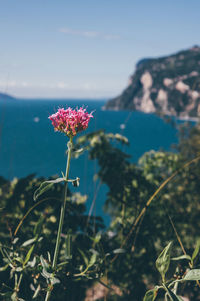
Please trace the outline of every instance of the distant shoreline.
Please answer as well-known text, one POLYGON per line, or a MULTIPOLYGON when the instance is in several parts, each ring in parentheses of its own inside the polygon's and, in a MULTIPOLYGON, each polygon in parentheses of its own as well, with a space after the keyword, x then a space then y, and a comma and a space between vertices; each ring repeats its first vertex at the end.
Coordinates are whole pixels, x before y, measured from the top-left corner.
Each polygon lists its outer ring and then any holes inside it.
POLYGON ((164 113, 160 114, 155 112, 147 113, 143 111, 139 110, 130 110, 114 108, 113 109, 109 108, 107 110, 106 106, 104 106, 100 109, 103 111, 115 111, 117 112, 122 111, 137 112, 141 112, 148 115, 148 114, 152 114, 156 115, 161 118, 165 118, 165 117, 169 118, 173 118, 177 120, 183 121, 187 121, 198 122, 200 119, 200 117, 192 117, 188 116, 182 117, 173 115, 165 114, 164 113))
POLYGON ((198 122, 200 119, 199 117, 174 117, 178 120, 185 121, 191 121, 198 122))

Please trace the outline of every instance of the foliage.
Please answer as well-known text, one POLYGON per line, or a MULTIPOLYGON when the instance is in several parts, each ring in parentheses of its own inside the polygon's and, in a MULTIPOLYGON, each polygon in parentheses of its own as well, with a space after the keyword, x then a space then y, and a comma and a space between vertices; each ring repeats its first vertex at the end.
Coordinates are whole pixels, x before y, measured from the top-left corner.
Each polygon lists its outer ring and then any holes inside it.
MULTIPOLYGON (((153 301, 156 299, 159 290, 164 290, 165 296, 165 300, 169 300, 174 301, 183 301, 183 298, 179 295, 178 294, 178 290, 180 290, 178 286, 188 281, 196 281, 197 284, 200 288, 200 282, 199 284, 200 276, 200 269, 195 269, 193 265, 193 261, 191 257, 190 256, 186 254, 175 258, 171 258, 170 254, 172 245, 171 241, 164 249, 159 256, 156 261, 156 266, 158 271, 159 271, 162 278, 162 285, 158 286, 155 286, 155 288, 148 291, 146 293, 144 297, 143 301, 153 301), (185 274, 176 278, 175 280, 173 279, 169 279, 168 282, 165 278, 165 275, 169 268, 170 262, 172 260, 188 260, 190 269, 186 270, 185 274)), ((193 254, 198 254, 198 252, 194 252, 197 250, 196 247, 193 254)), ((177 270, 178 272, 178 268, 177 266, 177 270)))
MULTIPOLYGON (((90 151, 90 159, 97 159, 100 167, 98 174, 99 178, 102 182, 106 183, 109 189, 105 203, 105 209, 112 217, 112 221, 108 233, 112 233, 112 238, 105 243, 106 248, 116 248, 122 245, 125 246, 126 252, 121 256, 117 256, 108 266, 107 274, 110 281, 121 288, 125 293, 119 300, 141 300, 144 294, 145 287, 150 287, 159 281, 153 262, 155 262, 156 256, 162 249, 162 245, 171 240, 175 241, 174 248, 181 256, 181 251, 177 237, 181 238, 182 243, 190 254, 196 242, 200 236, 200 226, 199 215, 200 211, 199 198, 199 182, 200 166, 198 161, 190 166, 182 168, 183 164, 198 154, 194 154, 188 158, 183 156, 183 138, 181 141, 179 153, 150 152, 145 154, 139 161, 137 165, 130 162, 125 154, 120 151, 112 142, 113 136, 102 131, 93 134, 89 134, 79 140, 79 147, 87 147, 90 151), (155 197, 135 228, 133 226, 139 214, 146 206, 147 201, 158 187, 174 172, 179 170, 178 175, 155 197)), ((191 294, 193 297, 198 295, 197 288, 194 288, 191 294)), ((191 144, 192 136, 184 142, 184 145, 191 144)), ((184 288, 185 291, 191 290, 189 283, 184 288)), ((200 134, 199 131, 197 137, 199 140, 200 134)), ((125 143, 121 137, 120 142, 125 143)), ((183 265, 183 272, 185 268, 183 265)))
POLYGON ((104 284, 109 292, 107 300, 151 300, 163 300, 165 293, 172 300, 181 300, 179 296, 187 296, 194 300, 198 300, 199 288, 195 281, 199 279, 200 219, 199 190, 200 164, 198 160, 185 166, 185 163, 198 156, 200 149, 200 128, 198 124, 191 129, 182 129, 180 142, 176 153, 152 151, 143 155, 137 164, 132 163, 129 157, 121 149, 121 144, 128 144, 127 139, 119 134, 112 134, 100 131, 82 136, 78 139, 75 148, 83 150, 75 153, 76 157, 84 150, 88 150, 90 160, 97 160, 99 168, 98 175, 98 180, 107 185, 108 190, 105 202, 105 211, 109 213, 112 219, 109 227, 103 233, 104 226, 101 218, 90 218, 89 225, 84 202, 87 198, 76 193, 68 193, 68 203, 62 238, 62 246, 59 261, 58 270, 54 276, 51 265, 60 206, 60 197, 63 187, 64 177, 58 180, 49 179, 41 186, 44 190, 42 195, 36 195, 38 199, 37 203, 32 202, 34 192, 45 180, 31 175, 22 179, 15 179, 10 182, 0 177, 0 204, 1 226, 0 230, 1 248, 0 263, 1 271, 0 276, 2 285, 0 289, 1 293, 8 293, 7 286, 11 288, 16 287, 14 282, 19 283, 20 276, 23 272, 22 284, 20 292, 11 290, 6 300, 21 298, 28 300, 35 295, 37 300, 44 300, 45 291, 50 283, 55 283, 55 288, 52 295, 53 300, 84 300, 85 290, 97 281, 104 284), (178 172, 173 179, 165 182, 174 172, 178 172), (18 231, 14 233, 21 219, 23 222, 18 231), (163 182, 163 187, 151 198, 163 182), (114 291, 113 287, 118 288, 118 294, 114 291), (173 241, 173 247, 168 243, 173 241), (163 246, 168 244, 168 246, 163 250, 163 246), (27 216, 29 209, 33 208, 27 216), (158 271, 161 275, 161 280, 158 271))
MULTIPOLYGON (((1 178, 1 227, 0 231, 1 243, 1 252, 0 263, 1 271, 0 275, 1 279, 1 292, 4 300, 9 300, 20 297, 30 301, 30 296, 38 295, 37 300, 44 300, 45 288, 52 274, 50 264, 52 259, 55 242, 55 235, 57 228, 57 218, 59 215, 60 204, 59 197, 62 191, 63 185, 59 183, 53 186, 49 191, 44 194, 44 199, 40 199, 37 206, 32 210, 23 222, 16 235, 14 233, 20 220, 33 205, 33 195, 35 188, 43 182, 42 178, 38 179, 31 175, 27 177, 19 180, 15 179, 11 182, 1 178), (23 271, 22 285, 18 296, 17 290, 13 291, 13 288, 18 281, 23 271)), ((62 236, 62 245, 60 261, 66 263, 59 266, 57 278, 54 279, 54 283, 62 282, 63 287, 62 292, 55 287, 55 292, 52 300, 81 300, 85 290, 85 279, 91 278, 91 274, 101 274, 101 261, 99 263, 98 246, 96 252, 96 243, 93 232, 98 233, 104 226, 101 218, 91 219, 88 225, 88 217, 85 213, 85 197, 75 193, 73 196, 70 194, 66 215, 67 215, 62 236), (80 278, 79 274, 87 268, 81 281, 77 282, 80 278), (73 241, 73 250, 70 250, 70 242, 73 241), (86 260, 89 261, 87 266, 86 260), (97 261, 99 264, 97 268, 97 261)))

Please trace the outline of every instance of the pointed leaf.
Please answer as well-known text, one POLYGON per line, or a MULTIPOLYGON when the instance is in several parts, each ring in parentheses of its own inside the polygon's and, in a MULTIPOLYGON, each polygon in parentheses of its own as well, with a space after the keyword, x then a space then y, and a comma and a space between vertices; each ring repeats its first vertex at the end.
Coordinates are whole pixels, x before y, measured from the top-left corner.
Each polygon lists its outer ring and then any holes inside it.
POLYGON ((170 262, 170 255, 172 243, 171 241, 164 249, 159 256, 156 261, 156 267, 157 269, 160 273, 162 277, 163 282, 165 282, 165 275, 168 270, 170 262))
POLYGON ((200 280, 200 269, 192 269, 194 270, 190 270, 185 276, 182 280, 185 281, 193 281, 200 280))
POLYGON ((146 293, 143 299, 143 301, 154 301, 155 300, 157 295, 158 289, 156 286, 155 288, 148 291, 146 293))
POLYGON ((94 243, 96 244, 100 242, 99 241, 101 240, 101 233, 97 233, 94 239, 94 243))
POLYGON ((33 197, 34 201, 36 201, 38 197, 44 193, 45 192, 49 190, 53 185, 57 183, 64 182, 65 180, 65 178, 56 178, 58 179, 46 181, 42 183, 41 184, 37 190, 35 192, 33 197))
POLYGON ((26 264, 29 260, 34 249, 34 246, 36 245, 32 245, 32 246, 29 250, 26 256, 24 263, 25 266, 26 264))
POLYGON ((40 284, 39 284, 36 290, 35 291, 35 292, 32 298, 33 299, 37 297, 40 291, 40 288, 41 290, 40 284))
POLYGON ((51 264, 51 256, 49 252, 50 251, 47 251, 48 259, 48 260, 51 264))
POLYGON ((171 301, 183 301, 183 299, 179 296, 174 293, 173 294, 173 290, 172 292, 168 287, 164 285, 165 288, 169 296, 171 301))
POLYGON ((12 244, 16 244, 19 239, 17 236, 15 239, 14 237, 14 241, 13 239, 12 244))
POLYGON ((182 255, 182 256, 171 258, 171 260, 176 261, 186 259, 190 261, 191 261, 191 257, 188 255, 182 255))
POLYGON ((125 253, 125 250, 121 248, 119 248, 112 251, 114 252, 112 253, 116 254, 125 253))
POLYGON ((51 279, 52 286, 53 285, 60 283, 60 280, 59 279, 54 277, 54 278, 51 279))
POLYGON ((99 253, 99 252, 94 249, 93 249, 88 250, 92 253, 97 255, 98 257, 99 253))
POLYGON ((49 267, 48 263, 46 261, 41 254, 40 259, 41 263, 43 268, 46 269, 50 268, 49 267))
POLYGON ((95 264, 97 255, 94 253, 93 253, 90 259, 88 267, 90 267, 94 265, 95 264))
POLYGON ((192 255, 192 261, 194 261, 194 260, 198 254, 199 253, 200 245, 200 240, 198 240, 194 251, 192 255))
POLYGON ((86 149, 82 148, 74 151, 73 151, 72 155, 74 158, 78 158, 84 151, 86 149))
POLYGON ((65 259, 72 259, 72 248, 71 250, 72 244, 72 236, 71 234, 67 234, 66 237, 66 244, 65 255, 65 259))
POLYGON ((41 273, 43 277, 47 279, 51 279, 52 277, 52 273, 47 272, 45 268, 43 268, 42 273, 41 273))
POLYGON ((85 263, 87 267, 88 265, 88 259, 84 253, 81 249, 78 249, 83 258, 83 259, 85 263))
POLYGON ((9 264, 4 265, 6 266, 0 267, 0 272, 5 271, 9 266, 9 264))
POLYGON ((34 257, 33 260, 28 262, 28 266, 29 266, 33 268, 35 266, 36 262, 36 257, 34 257))
POLYGON ((36 240, 36 238, 31 238, 33 239, 30 239, 26 241, 22 244, 22 247, 24 247, 34 243, 36 240))

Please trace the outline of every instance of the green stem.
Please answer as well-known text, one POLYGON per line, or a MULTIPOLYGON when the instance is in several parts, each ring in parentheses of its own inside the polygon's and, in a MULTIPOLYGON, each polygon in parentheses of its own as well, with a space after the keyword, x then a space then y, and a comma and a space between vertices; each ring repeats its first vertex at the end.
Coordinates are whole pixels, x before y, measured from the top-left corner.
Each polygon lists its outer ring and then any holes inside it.
POLYGON ((18 293, 22 279, 23 275, 21 272, 19 279, 16 289, 17 294, 18 293))
MULTIPOLYGON (((68 156, 67 160, 65 178, 66 180, 64 186, 63 200, 60 213, 60 218, 57 236, 56 244, 54 254, 53 262, 52 266, 54 272, 55 271, 57 267, 57 262, 59 251, 61 239, 61 235, 63 226, 65 211, 67 196, 67 192, 68 182, 70 163, 71 157, 73 144, 72 137, 70 137, 70 141, 68 143, 68 156)), ((50 290, 48 290, 46 296, 45 301, 48 301, 51 295, 52 288, 52 284, 50 290)))

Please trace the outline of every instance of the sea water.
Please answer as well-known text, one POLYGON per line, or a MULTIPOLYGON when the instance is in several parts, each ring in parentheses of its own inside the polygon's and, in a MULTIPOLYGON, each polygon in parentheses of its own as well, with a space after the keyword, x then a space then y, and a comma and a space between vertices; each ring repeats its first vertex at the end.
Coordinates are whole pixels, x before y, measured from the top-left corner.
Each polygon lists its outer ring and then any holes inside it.
MULTIPOLYGON (((58 107, 63 107, 70 106, 74 108, 84 105, 89 112, 94 111, 94 117, 90 122, 87 132, 103 129, 108 133, 120 133, 128 138, 130 145, 122 149, 131 156, 130 160, 136 162, 141 155, 150 150, 170 150, 172 144, 177 143, 178 139, 177 134, 177 129, 159 117, 153 114, 145 114, 141 112, 115 111, 108 111, 102 110, 106 100, 63 100, 49 99, 51 100, 29 99, 15 100, 0 102, 0 176, 10 179, 24 177, 33 173, 37 176, 41 176, 48 177, 53 175, 57 175, 61 176, 61 171, 64 172, 66 163, 66 147, 67 139, 62 133, 55 133, 48 116, 56 111, 58 107)), ((79 192, 89 195, 87 205, 88 211, 96 194, 97 183, 93 182, 94 175, 98 170, 97 163, 89 161, 86 153, 77 160, 74 159, 71 164, 70 174, 71 178, 80 177, 80 183, 79 192)), ((106 192, 106 188, 102 187, 99 191, 95 206, 97 214, 103 215, 102 207, 104 202, 106 192)))

